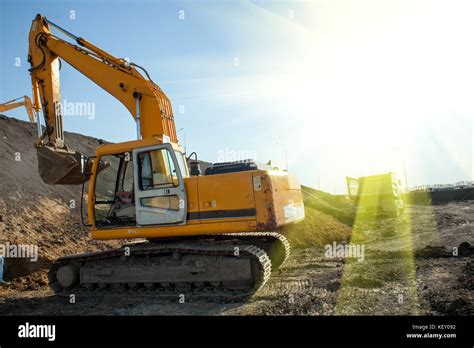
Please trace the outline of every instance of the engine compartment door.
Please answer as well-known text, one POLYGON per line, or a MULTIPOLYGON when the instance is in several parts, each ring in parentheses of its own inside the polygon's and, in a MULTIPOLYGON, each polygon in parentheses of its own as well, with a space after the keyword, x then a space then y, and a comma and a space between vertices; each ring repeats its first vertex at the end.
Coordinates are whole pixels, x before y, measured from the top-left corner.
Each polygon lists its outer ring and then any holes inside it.
POLYGON ((226 220, 231 221, 246 219, 255 219, 256 213, 256 208, 254 198, 254 191, 252 171, 245 171, 241 172, 234 172, 221 174, 198 176, 199 208, 199 214, 201 222, 224 221, 226 220))

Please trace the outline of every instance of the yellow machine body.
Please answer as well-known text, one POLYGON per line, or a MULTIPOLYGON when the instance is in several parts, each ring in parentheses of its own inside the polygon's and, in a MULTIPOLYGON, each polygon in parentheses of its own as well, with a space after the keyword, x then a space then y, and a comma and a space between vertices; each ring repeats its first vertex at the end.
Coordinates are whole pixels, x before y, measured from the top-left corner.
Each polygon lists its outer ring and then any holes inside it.
MULTIPOLYGON (((107 155, 116 154, 127 154, 137 148, 141 148, 162 144, 159 139, 147 139, 117 144, 103 145, 98 148, 90 179, 88 198, 88 216, 93 239, 157 238, 240 232, 267 231, 276 231, 287 225, 301 221, 304 217, 304 211, 303 200, 299 181, 297 177, 282 171, 253 170, 220 174, 197 176, 189 176, 181 178, 184 184, 187 204, 185 220, 177 223, 166 225, 140 226, 139 224, 119 227, 108 227, 98 226, 95 216, 96 196, 96 173, 102 158, 107 155)), ((175 150, 179 150, 180 146, 176 144, 171 144, 175 150)))

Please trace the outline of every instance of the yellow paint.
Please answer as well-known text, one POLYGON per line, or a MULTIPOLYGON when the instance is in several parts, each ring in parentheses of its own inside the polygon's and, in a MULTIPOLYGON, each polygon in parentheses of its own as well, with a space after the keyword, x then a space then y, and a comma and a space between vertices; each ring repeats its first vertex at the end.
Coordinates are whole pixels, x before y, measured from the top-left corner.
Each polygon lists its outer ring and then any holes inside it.
POLYGON ((185 225, 179 225, 155 227, 133 227, 96 230, 98 229, 92 229, 91 234, 92 238, 97 240, 114 239, 143 238, 152 238, 186 236, 209 234, 248 232, 255 231, 256 227, 255 221, 236 221, 217 222, 219 221, 204 223, 189 223, 185 225))
POLYGON ((247 172, 231 173, 203 176, 198 176, 199 204, 199 208, 201 212, 206 211, 231 210, 250 209, 255 207, 253 194, 252 171, 247 172))

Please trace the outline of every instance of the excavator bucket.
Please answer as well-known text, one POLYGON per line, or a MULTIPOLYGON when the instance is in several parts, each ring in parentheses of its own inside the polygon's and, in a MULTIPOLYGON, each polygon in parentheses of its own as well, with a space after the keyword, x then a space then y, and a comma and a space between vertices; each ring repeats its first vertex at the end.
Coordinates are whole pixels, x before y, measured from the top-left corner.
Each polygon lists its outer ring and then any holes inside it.
POLYGON ((41 146, 37 148, 38 170, 41 178, 46 184, 59 185, 74 185, 81 184, 87 180, 88 176, 83 175, 83 158, 79 152, 73 152, 59 149, 55 149, 49 146, 41 146))

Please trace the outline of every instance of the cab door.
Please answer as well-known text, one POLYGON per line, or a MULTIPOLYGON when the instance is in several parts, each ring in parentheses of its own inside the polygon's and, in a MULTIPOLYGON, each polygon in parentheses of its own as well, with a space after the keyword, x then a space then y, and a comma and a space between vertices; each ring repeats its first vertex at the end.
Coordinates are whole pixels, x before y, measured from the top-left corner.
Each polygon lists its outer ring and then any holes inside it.
POLYGON ((135 178, 134 183, 136 214, 137 225, 141 226, 154 225, 185 224, 187 213, 187 198, 182 174, 176 156, 175 152, 171 144, 162 144, 141 148, 133 149, 134 175, 135 178))

